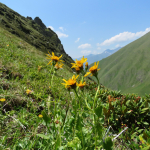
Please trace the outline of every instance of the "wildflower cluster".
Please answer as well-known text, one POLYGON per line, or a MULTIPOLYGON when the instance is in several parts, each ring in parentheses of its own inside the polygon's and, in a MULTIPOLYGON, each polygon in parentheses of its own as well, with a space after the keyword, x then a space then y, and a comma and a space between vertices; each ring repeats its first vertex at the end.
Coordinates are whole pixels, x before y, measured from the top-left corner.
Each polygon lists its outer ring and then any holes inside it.
POLYGON ((88 70, 91 72, 86 72, 88 69, 88 65, 87 58, 84 58, 84 55, 82 59, 81 57, 81 60, 78 60, 76 59, 75 63, 72 63, 71 62, 72 66, 71 68, 75 68, 78 75, 77 74, 76 78, 74 74, 73 77, 67 81, 64 79, 62 80, 66 82, 61 84, 65 85, 65 88, 70 89, 75 89, 77 85, 80 89, 83 89, 86 84, 86 83, 87 82, 83 81, 83 77, 85 77, 89 75, 90 74, 94 75, 97 79, 98 70, 101 70, 99 69, 98 68, 99 61, 97 64, 95 62, 94 66, 93 66, 88 70), (82 79, 78 84, 76 80, 78 78, 80 73, 82 74, 82 79), (83 69, 83 65, 85 62, 85 70, 83 69))
POLYGON ((45 54, 49 57, 46 58, 51 60, 49 62, 48 64, 55 66, 57 69, 62 68, 63 64, 61 63, 65 61, 59 59, 63 56, 61 55, 60 57, 56 56, 55 56, 54 52, 52 52, 52 56, 48 51, 49 54, 45 54), (60 63, 60 64, 59 65, 59 63, 60 63))
POLYGON ((72 88, 70 89, 75 89, 77 84, 76 80, 79 76, 80 75, 75 76, 74 74, 73 77, 67 81, 64 79, 62 80, 66 82, 61 84, 65 85, 65 88, 69 89, 72 88))
MULTIPOLYGON (((79 73, 83 71, 83 62, 84 64, 87 60, 87 58, 84 58, 84 55, 83 58, 80 60, 78 60, 76 59, 75 63, 70 63, 72 64, 72 68, 75 68, 77 73, 79 74, 79 73)), ((87 62, 86 65, 88 65, 87 62)))
MULTIPOLYGON (((74 148, 72 144, 73 143, 74 143, 76 147, 79 143, 78 149, 83 149, 83 150, 87 149, 87 147, 85 143, 85 133, 83 133, 82 126, 80 122, 84 118, 82 115, 85 108, 85 111, 89 110, 91 112, 93 120, 93 124, 92 131, 94 131, 93 137, 94 141, 94 146, 96 150, 98 143, 98 136, 101 137, 101 136, 97 131, 97 125, 99 122, 99 118, 101 118, 103 114, 98 112, 100 111, 101 113, 101 107, 103 106, 97 105, 97 98, 100 87, 99 81, 97 76, 98 74, 98 63, 93 66, 89 68, 88 64, 87 60, 88 59, 83 57, 81 60, 77 60, 73 63, 71 68, 74 68, 76 71, 76 75, 73 75, 71 78, 67 79, 61 79, 65 82, 62 83, 68 91, 69 93, 70 99, 72 99, 72 101, 68 100, 67 101, 66 113, 64 117, 60 116, 57 110, 60 106, 58 108, 58 103, 60 103, 55 96, 54 94, 54 97, 49 96, 49 98, 46 104, 47 104, 47 111, 42 111, 38 116, 39 118, 43 118, 44 121, 47 128, 49 132, 49 134, 54 133, 57 131, 59 131, 58 135, 53 134, 56 140, 57 139, 61 139, 62 135, 60 134, 66 130, 66 126, 68 128, 66 124, 69 122, 68 118, 72 117, 74 121, 74 122, 70 128, 72 131, 71 139, 73 139, 67 145, 67 147, 71 147, 74 148), (88 95, 87 91, 83 88, 87 85, 85 81, 85 77, 89 75, 90 74, 91 74, 96 77, 98 81, 98 85, 93 101, 93 106, 89 107, 88 100, 89 95, 88 95), (55 132, 51 132, 49 125, 50 122, 52 122, 52 127, 55 131, 55 132), (77 139, 78 135, 77 133, 81 133, 80 137, 81 137, 77 143, 75 139, 77 139), (52 115, 53 119, 51 120, 50 114, 52 115), (71 97, 71 93, 75 96, 71 97), (72 92, 69 91, 72 90, 74 91, 72 92), (49 109, 51 108, 49 107, 53 108, 55 109, 49 109), (88 70, 89 69, 89 72, 87 72, 88 70), (53 103, 52 105, 50 104, 53 103)), ((63 60, 61 60, 62 56, 58 57, 54 53, 53 51, 52 54, 47 54, 47 59, 50 59, 49 63, 51 65, 50 76, 50 87, 52 91, 52 93, 54 93, 52 83, 55 72, 59 69, 62 68, 63 64, 62 65, 63 60)), ((27 95, 31 93, 30 89, 27 93, 27 95)), ((53 146, 56 150, 58 147, 53 146)), ((102 128, 101 124, 99 128, 102 128)))
POLYGON ((93 66, 88 70, 90 71, 85 74, 85 77, 89 75, 90 73, 92 77, 93 76, 96 76, 97 78, 97 74, 100 69, 100 67, 98 70, 98 66, 99 62, 98 60, 97 65, 95 61, 94 66, 93 66))

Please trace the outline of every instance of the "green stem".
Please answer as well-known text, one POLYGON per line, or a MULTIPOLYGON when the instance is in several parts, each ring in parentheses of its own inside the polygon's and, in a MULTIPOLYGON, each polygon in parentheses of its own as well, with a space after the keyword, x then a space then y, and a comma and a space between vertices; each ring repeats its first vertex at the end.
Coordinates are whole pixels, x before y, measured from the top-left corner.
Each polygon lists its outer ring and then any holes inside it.
POLYGON ((99 80, 97 76, 95 76, 98 82, 98 86, 100 84, 99 80))
POLYGON ((83 135, 82 129, 81 127, 81 132, 80 130, 82 137, 83 150, 85 150, 84 144, 83 135))
MULTIPOLYGON (((51 85, 52 87, 52 83, 55 72, 55 68, 52 76, 50 87, 51 85)), ((53 68, 54 68, 54 67, 53 66, 53 68)))
POLYGON ((60 145, 59 145, 61 148, 61 129, 60 128, 62 127, 59 127, 59 133, 60 145))
POLYGON ((100 85, 99 84, 95 95, 93 107, 93 111, 95 114, 95 109, 96 101, 99 89, 100 89, 100 85))
POLYGON ((86 97, 83 90, 82 93, 83 98, 84 96, 85 103, 87 107, 91 112, 92 110, 89 106, 87 102, 87 95, 86 97))
MULTIPOLYGON (((63 129, 67 116, 69 108, 70 101, 69 100, 68 104, 65 117, 63 123, 62 128, 61 126, 61 131, 63 129)), ((69 91, 70 98, 71 100, 71 96, 69 91)))
POLYGON ((98 80, 97 76, 95 76, 98 82, 98 86, 95 96, 93 106, 93 110, 94 120, 93 118, 94 122, 94 126, 95 130, 94 128, 95 132, 95 148, 96 150, 97 142, 97 138, 96 125, 96 121, 95 108, 98 94, 98 92, 100 88, 99 80, 98 80))
MULTIPOLYGON (((77 115, 77 101, 75 99, 75 105, 76 103, 75 110, 75 123, 74 130, 73 139, 74 139, 76 127, 77 115)), ((80 110, 80 99, 77 93, 76 89, 73 90, 75 91, 77 98, 78 96, 79 102, 79 112, 80 110)))
MULTIPOLYGON (((76 90, 74 90, 78 98, 79 102, 79 116, 81 115, 81 111, 80 100, 80 96, 79 98, 78 94, 76 90)), ((84 145, 83 135, 82 128, 80 130, 82 136, 82 140, 83 148, 85 150, 84 145)))
POLYGON ((80 100, 80 98, 77 93, 76 89, 73 90, 75 91, 77 98, 78 96, 79 104, 79 111, 81 111, 80 100))
POLYGON ((83 83, 84 75, 82 75, 82 76, 82 80, 81 80, 83 83))
POLYGON ((76 125, 77 115, 77 102, 75 100, 75 106, 76 104, 75 109, 75 123, 74 127, 73 140, 75 136, 76 125))
POLYGON ((52 88, 52 84, 54 75, 55 73, 54 65, 53 63, 50 71, 50 76, 53 70, 53 72, 52 77, 50 83, 50 87, 54 96, 55 99, 54 104, 55 105, 54 108, 55 106, 54 111, 54 116, 53 121, 54 131, 56 129, 55 124, 54 120, 55 122, 56 111, 56 99, 53 89, 55 88, 52 88))
POLYGON ((54 67, 53 64, 50 71, 50 76, 51 78, 51 73, 54 67))
POLYGON ((94 128, 95 132, 95 148, 96 150, 97 142, 97 137, 96 126, 95 128, 96 124, 96 115, 94 113, 94 126, 95 130, 94 128))

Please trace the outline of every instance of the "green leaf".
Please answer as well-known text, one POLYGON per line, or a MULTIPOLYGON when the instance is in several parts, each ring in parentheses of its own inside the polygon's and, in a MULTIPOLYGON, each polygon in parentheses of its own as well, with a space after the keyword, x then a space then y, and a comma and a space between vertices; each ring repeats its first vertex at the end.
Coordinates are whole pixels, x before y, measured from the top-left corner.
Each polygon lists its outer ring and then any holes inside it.
POLYGON ((43 118, 46 123, 46 124, 50 122, 51 120, 51 118, 44 112, 46 111, 42 111, 42 113, 41 113, 43 116, 43 118))
POLYGON ((58 137, 55 143, 55 150, 57 150, 61 145, 61 141, 59 137, 58 137))
POLYGON ((110 137, 107 137, 105 140, 105 142, 103 142, 103 148, 107 150, 112 150, 113 143, 110 137))
POLYGON ((50 139, 50 136, 49 135, 37 134, 36 135, 44 139, 50 139))
POLYGON ((137 132, 135 132, 131 135, 131 139, 133 139, 137 136, 137 132))
POLYGON ((129 110, 128 112, 127 110, 127 113, 131 113, 132 111, 133 110, 129 110))
POLYGON ((95 113, 98 117, 102 117, 102 108, 104 107, 100 106, 95 109, 95 113))
POLYGON ((140 133, 145 129, 140 129, 139 131, 138 129, 138 133, 140 133))
POLYGON ((80 131, 81 130, 83 126, 82 122, 82 118, 78 115, 77 119, 76 128, 76 129, 80 131))
POLYGON ((141 111, 141 113, 144 113, 148 110, 150 109, 148 108, 143 108, 141 111))
POLYGON ((129 106, 130 104, 130 100, 127 100, 126 105, 129 106))
POLYGON ((64 146, 61 146, 60 145, 59 150, 63 150, 67 147, 64 146))
POLYGON ((124 111, 126 108, 126 107, 123 103, 122 108, 123 113, 124 111))
POLYGON ((142 148, 142 150, 149 150, 150 149, 150 145, 149 145, 146 147, 142 148))
POLYGON ((150 124, 146 122, 142 122, 144 123, 143 124, 148 125, 150 124))
POLYGON ((75 137, 72 141, 68 142, 67 145, 68 147, 77 148, 77 145, 80 145, 81 142, 79 138, 77 137, 75 137))
POLYGON ((98 123, 96 123, 95 126, 98 134, 101 139, 103 131, 103 130, 101 125, 98 123))

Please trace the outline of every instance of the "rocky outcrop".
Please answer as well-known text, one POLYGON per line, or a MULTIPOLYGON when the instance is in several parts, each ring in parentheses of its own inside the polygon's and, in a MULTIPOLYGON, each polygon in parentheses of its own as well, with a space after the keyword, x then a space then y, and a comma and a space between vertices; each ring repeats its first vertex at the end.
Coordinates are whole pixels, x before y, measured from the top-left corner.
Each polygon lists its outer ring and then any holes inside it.
POLYGON ((27 16, 27 19, 32 20, 32 17, 27 16))
POLYGON ((26 18, 22 16, 16 12, 9 8, 5 5, 1 3, 0 4, 0 26, 6 29, 13 34, 14 34, 17 36, 18 36, 30 44, 34 46, 40 50, 46 53, 49 51, 51 54, 52 50, 57 56, 63 55, 63 60, 70 66, 71 66, 70 63, 74 62, 72 58, 66 54, 66 53, 61 42, 56 33, 49 28, 46 28, 45 24, 42 21, 39 17, 37 17, 33 20, 31 17, 27 16, 26 18))
POLYGON ((46 27, 42 21, 39 17, 35 17, 34 22, 38 24, 38 26, 39 24, 41 28, 46 29, 46 27))

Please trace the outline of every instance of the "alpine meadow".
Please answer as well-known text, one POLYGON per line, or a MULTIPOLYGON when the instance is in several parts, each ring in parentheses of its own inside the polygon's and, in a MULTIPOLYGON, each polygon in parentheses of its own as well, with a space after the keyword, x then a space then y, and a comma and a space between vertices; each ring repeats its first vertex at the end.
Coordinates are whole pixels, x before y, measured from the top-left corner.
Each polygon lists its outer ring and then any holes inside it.
POLYGON ((65 51, 61 42, 57 34, 45 25, 39 17, 32 18, 30 17, 24 17, 0 2, 0 150, 105 150, 150 150, 150 90, 149 86, 150 78, 150 58, 150 33, 149 33, 127 45, 111 55, 90 65, 88 63, 88 59, 84 56, 74 61, 65 51))

